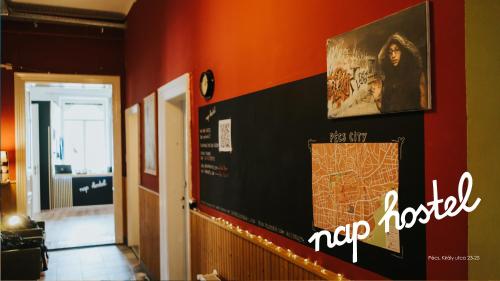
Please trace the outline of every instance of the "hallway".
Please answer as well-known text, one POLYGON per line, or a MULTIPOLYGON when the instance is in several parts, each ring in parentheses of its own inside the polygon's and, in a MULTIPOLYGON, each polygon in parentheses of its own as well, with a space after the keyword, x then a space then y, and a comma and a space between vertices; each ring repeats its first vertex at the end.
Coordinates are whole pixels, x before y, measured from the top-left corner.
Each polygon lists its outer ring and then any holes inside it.
POLYGON ((475 280, 500 280, 500 208, 496 202, 500 195, 500 121, 500 35, 500 0, 302 0, 211 1, 187 0, 2 0, 0 35, 2 51, 0 61, 0 280, 475 280))

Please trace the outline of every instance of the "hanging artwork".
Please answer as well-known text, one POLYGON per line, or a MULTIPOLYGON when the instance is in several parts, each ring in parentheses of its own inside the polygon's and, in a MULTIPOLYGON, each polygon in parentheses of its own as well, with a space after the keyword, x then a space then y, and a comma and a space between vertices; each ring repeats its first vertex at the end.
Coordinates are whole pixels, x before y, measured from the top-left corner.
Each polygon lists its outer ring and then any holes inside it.
POLYGON ((156 121, 155 123, 156 115, 156 103, 155 94, 154 92, 148 96, 144 100, 144 149, 145 153, 144 172, 152 175, 156 175, 157 171, 156 150, 156 121))
POLYGON ((353 116, 410 111, 426 110, 431 109, 430 78, 429 10, 428 3, 424 2, 369 24, 327 40, 327 98, 328 118, 339 118, 353 116))

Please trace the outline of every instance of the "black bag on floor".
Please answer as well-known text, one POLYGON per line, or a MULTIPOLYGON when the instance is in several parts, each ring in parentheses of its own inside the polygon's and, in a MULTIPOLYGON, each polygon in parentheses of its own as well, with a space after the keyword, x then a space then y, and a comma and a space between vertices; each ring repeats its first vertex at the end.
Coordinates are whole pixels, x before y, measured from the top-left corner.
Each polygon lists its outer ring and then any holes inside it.
POLYGON ((45 244, 44 222, 36 222, 27 216, 19 216, 19 221, 14 225, 2 225, 1 239, 2 251, 24 249, 39 248, 40 252, 40 270, 45 272, 48 268, 48 250, 45 244))

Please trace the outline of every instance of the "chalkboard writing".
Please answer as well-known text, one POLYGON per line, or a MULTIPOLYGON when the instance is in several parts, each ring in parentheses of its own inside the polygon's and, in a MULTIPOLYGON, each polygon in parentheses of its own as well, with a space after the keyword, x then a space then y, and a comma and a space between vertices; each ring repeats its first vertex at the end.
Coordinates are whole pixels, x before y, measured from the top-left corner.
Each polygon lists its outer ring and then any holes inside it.
POLYGON ((101 204, 113 204, 113 182, 111 176, 96 177, 84 176, 82 177, 73 177, 72 181, 73 195, 73 205, 76 206, 98 205, 101 204))
MULTIPOLYGON (((399 208, 416 207, 424 202, 423 113, 415 112, 327 120, 326 93, 326 74, 315 76, 199 108, 200 202, 205 205, 313 248, 306 240, 317 230, 313 225, 311 145, 315 143, 399 143, 399 208), (220 149, 220 120, 230 120, 230 135, 225 126, 225 147, 231 146, 230 151, 220 149)), ((411 229, 400 230, 400 252, 396 253, 361 241, 358 246, 358 265, 390 278, 401 279, 425 279, 425 225, 416 225, 411 229)), ((346 245, 331 250, 326 245, 321 245, 321 251, 351 262, 352 246, 346 245)))

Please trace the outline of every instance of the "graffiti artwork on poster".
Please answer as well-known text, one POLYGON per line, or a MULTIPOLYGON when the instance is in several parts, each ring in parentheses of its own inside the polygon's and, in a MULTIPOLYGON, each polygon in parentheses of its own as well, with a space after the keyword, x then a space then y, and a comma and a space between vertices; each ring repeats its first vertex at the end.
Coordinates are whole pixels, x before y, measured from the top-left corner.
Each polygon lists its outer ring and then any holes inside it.
POLYGON ((334 37, 327 40, 327 96, 328 118, 339 118, 353 116, 410 111, 426 110, 431 109, 430 76, 429 13, 428 3, 424 2, 354 30, 334 37))

